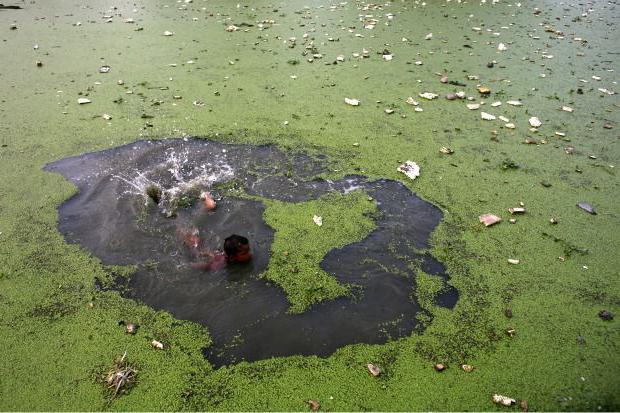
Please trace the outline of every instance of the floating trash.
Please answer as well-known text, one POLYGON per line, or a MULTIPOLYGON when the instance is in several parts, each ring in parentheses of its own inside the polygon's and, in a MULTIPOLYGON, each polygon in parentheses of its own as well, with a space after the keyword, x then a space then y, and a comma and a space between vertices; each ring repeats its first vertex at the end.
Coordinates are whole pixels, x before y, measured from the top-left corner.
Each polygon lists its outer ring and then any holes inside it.
POLYGON ((419 96, 423 98, 428 100, 432 100, 438 97, 440 95, 430 92, 424 92, 419 94, 419 96))
POLYGON ((537 128, 541 126, 542 124, 542 122, 536 117, 530 117, 529 119, 529 123, 532 127, 537 128))
POLYGON ((374 364, 368 363, 367 366, 367 368, 370 374, 374 377, 375 377, 379 376, 382 372, 380 368, 374 364))
POLYGON ((592 205, 586 202, 579 202, 577 205, 579 208, 593 215, 597 215, 597 213, 592 205))
POLYGON ((353 106, 358 106, 360 105, 360 101, 358 99, 350 98, 346 98, 346 96, 344 100, 346 104, 353 106))
POLYGON ((492 401, 496 404, 506 406, 508 407, 513 405, 516 404, 516 400, 507 396, 500 395, 495 393, 492 397, 492 401))
POLYGON ((161 342, 156 340, 152 340, 151 344, 154 348, 162 350, 164 349, 164 344, 161 342))
POLYGON ((481 117, 484 120, 492 121, 490 120, 494 120, 497 118, 493 115, 482 111, 481 113, 480 111, 481 117))
POLYGON ((473 371, 474 369, 475 368, 471 365, 466 364, 462 364, 460 367, 464 372, 469 373, 473 371))
POLYGON ((314 400, 308 400, 307 402, 312 412, 316 412, 320 410, 320 405, 318 401, 314 400))
POLYGON ((397 168, 397 171, 402 173, 404 174, 412 180, 415 180, 420 174, 420 168, 415 162, 411 161, 408 160, 397 168))
POLYGON ((498 223, 502 221, 503 220, 499 217, 493 214, 485 214, 480 216, 479 217, 479 221, 485 225, 487 227, 491 226, 498 223))

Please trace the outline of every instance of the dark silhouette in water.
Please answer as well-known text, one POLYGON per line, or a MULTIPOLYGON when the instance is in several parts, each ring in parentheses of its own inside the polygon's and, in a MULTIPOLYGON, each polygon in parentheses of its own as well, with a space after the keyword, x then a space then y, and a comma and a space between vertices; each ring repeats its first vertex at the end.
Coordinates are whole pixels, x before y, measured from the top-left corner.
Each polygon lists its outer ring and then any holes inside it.
POLYGON ((207 326, 214 342, 204 353, 215 366, 237 362, 298 354, 327 356, 343 345, 357 343, 382 343, 389 339, 409 335, 418 325, 416 315, 422 310, 415 300, 415 267, 444 280, 444 288, 436 297, 437 304, 452 308, 458 297, 456 290, 448 285, 444 266, 430 255, 428 239, 443 216, 438 208, 419 198, 400 182, 389 180, 368 181, 364 176, 349 176, 334 182, 317 178, 326 168, 327 161, 302 154, 286 154, 271 146, 228 145, 196 139, 180 140, 144 141, 118 148, 65 159, 48 165, 45 170, 58 172, 78 186, 78 193, 59 208, 59 229, 69 242, 81 244, 108 265, 140 264, 124 294, 157 308, 169 311, 178 318, 195 321, 207 326), (329 251, 321 263, 321 268, 335 277, 339 282, 356 286, 354 297, 342 297, 318 304, 301 314, 288 314, 288 301, 280 288, 259 277, 268 267, 274 232, 262 219, 265 207, 261 201, 222 196, 213 210, 205 207, 198 196, 191 197, 196 185, 205 186, 216 196, 226 194, 222 185, 233 185, 251 195, 288 202, 302 202, 335 192, 346 193, 358 189, 364 190, 376 203, 379 212, 375 229, 363 240, 329 251), (241 265, 225 265, 207 272, 193 267, 196 255, 179 240, 178 229, 183 226, 197 229, 194 242, 202 249, 214 251, 224 245, 223 234, 242 233, 252 240, 252 260, 241 265), (157 204, 145 192, 153 184, 162 190, 157 204), (149 261, 158 265, 140 265, 149 261))

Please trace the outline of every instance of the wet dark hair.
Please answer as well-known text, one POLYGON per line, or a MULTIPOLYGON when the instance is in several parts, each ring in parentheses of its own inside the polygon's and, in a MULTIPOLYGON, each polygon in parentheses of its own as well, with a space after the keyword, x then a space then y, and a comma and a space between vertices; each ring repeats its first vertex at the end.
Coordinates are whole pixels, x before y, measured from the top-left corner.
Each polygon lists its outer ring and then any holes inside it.
POLYGON ((224 246, 224 250, 225 254, 229 257, 233 256, 239 252, 239 248, 243 245, 249 245, 249 240, 245 237, 239 235, 233 234, 225 239, 224 246))

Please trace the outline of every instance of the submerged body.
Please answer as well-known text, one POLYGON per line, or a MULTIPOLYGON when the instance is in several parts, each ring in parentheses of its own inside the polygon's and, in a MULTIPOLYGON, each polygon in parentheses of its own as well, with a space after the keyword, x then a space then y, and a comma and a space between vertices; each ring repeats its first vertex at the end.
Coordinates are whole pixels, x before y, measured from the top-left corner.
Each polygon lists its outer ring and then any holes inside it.
POLYGON ((193 268, 208 270, 219 270, 231 263, 245 263, 250 261, 252 257, 249 244, 249 240, 245 237, 234 234, 226 238, 224 244, 224 252, 218 250, 214 251, 210 251, 204 248, 202 240, 196 228, 191 231, 187 232, 178 231, 183 243, 189 250, 191 254, 198 261, 191 264, 193 268))

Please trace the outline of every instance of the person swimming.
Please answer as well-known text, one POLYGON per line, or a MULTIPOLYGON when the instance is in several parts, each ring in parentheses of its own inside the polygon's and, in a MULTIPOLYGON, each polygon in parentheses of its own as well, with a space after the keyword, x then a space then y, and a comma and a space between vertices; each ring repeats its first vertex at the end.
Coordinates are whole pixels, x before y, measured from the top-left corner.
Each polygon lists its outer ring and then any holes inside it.
POLYGON ((224 246, 224 251, 228 262, 233 262, 242 263, 250 261, 252 257, 250 250, 249 241, 246 237, 234 234, 225 239, 224 246))
POLYGON ((250 261, 252 257, 250 249, 249 240, 245 237, 235 234, 233 234, 224 240, 224 252, 218 251, 213 252, 203 248, 203 244, 198 234, 198 229, 192 231, 180 234, 184 244, 188 247, 192 254, 198 261, 191 264, 193 268, 208 270, 217 270, 221 269, 228 264, 239 263, 246 263, 250 261))

